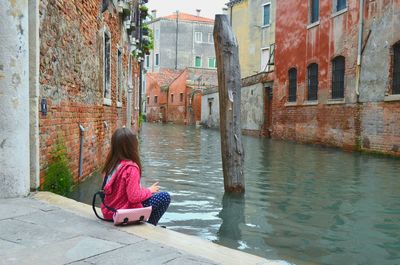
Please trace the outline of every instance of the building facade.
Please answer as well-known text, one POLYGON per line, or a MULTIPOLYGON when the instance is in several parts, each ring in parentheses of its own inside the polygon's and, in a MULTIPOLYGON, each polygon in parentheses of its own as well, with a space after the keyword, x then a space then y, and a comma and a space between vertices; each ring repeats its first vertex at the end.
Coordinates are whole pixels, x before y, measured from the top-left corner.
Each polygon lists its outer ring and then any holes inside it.
MULTIPOLYGON (((272 101, 271 97, 274 80, 274 62, 275 40, 275 19, 276 1, 264 0, 233 0, 228 3, 227 14, 238 43, 242 84, 241 93, 241 126, 243 134, 254 135, 264 135, 269 136, 272 128, 272 101)), ((204 96, 202 106, 207 108, 202 115, 202 123, 208 127, 219 127, 219 108, 216 107, 217 90, 213 89, 209 91, 204 91, 204 96)))
POLYGON ((275 58, 276 76, 273 93, 273 137, 310 143, 317 143, 349 149, 385 153, 400 156, 400 114, 399 67, 400 15, 400 2, 396 1, 320 0, 304 1, 300 4, 288 0, 277 2, 276 17, 276 45, 275 58))
POLYGON ((149 122, 161 122, 165 123, 169 121, 173 121, 184 124, 185 116, 186 97, 187 98, 186 88, 187 70, 174 70, 166 69, 159 72, 151 73, 146 73, 146 82, 147 86, 146 93, 146 120, 149 122), (175 115, 169 113, 170 109, 175 115))
POLYGON ((169 16, 156 18, 149 22, 149 27, 152 29, 154 37, 154 49, 150 54, 145 57, 145 69, 149 72, 156 72, 164 68, 179 70, 185 69, 187 67, 194 67, 201 68, 216 69, 216 63, 213 39, 213 32, 214 20, 196 15, 187 14, 187 13, 178 12, 169 16))
POLYGON ((233 0, 228 3, 228 15, 233 30, 236 36, 239 46, 239 56, 242 78, 244 78, 255 75, 259 73, 273 71, 274 67, 273 62, 273 57, 275 45, 275 20, 276 0, 233 0))
POLYGON ((33 1, 18 0, 1 2, 1 25, 15 24, 8 32, 3 32, 6 28, 2 26, 2 35, 7 36, 0 39, 0 46, 4 52, 0 56, 1 118, 0 158, 2 171, 0 177, 0 197, 25 196, 29 191, 37 189, 43 182, 47 169, 53 158, 53 152, 59 143, 65 146, 68 165, 76 182, 100 169, 104 161, 104 154, 108 152, 111 135, 117 127, 126 126, 137 130, 138 122, 138 65, 136 59, 131 56, 133 38, 136 34, 134 27, 138 13, 138 2, 132 0, 120 1, 92 0, 76 2, 49 0, 33 1))
POLYGON ((163 117, 162 122, 171 122, 181 124, 193 124, 200 123, 201 119, 201 91, 207 87, 213 86, 217 83, 216 64, 213 37, 214 20, 200 16, 200 10, 197 10, 198 14, 194 15, 178 12, 166 17, 156 18, 156 11, 153 11, 153 20, 147 24, 152 29, 154 38, 154 49, 149 55, 145 56, 144 65, 145 70, 150 78, 146 77, 146 104, 150 104, 146 109, 146 115, 149 121, 160 120, 156 117, 163 117), (161 107, 162 102, 152 103, 154 88, 165 86, 165 81, 170 73, 182 71, 186 73, 167 85, 168 89, 162 92, 166 94, 166 107, 161 107), (183 83, 183 75, 186 79, 183 83), (159 75, 156 73, 164 73, 159 75))

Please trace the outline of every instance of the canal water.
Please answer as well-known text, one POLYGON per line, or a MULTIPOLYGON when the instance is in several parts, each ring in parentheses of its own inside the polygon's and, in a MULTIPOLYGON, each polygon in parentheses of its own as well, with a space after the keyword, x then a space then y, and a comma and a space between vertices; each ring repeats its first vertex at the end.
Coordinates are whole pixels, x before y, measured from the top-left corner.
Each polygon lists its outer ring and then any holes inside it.
MULTIPOLYGON (((151 124, 145 123, 140 135, 142 163, 144 168, 143 181, 147 186, 159 180, 162 190, 169 191, 172 196, 171 206, 160 223, 169 229, 203 238, 228 247, 237 249, 271 259, 281 259, 297 264, 400 264, 400 160, 355 153, 348 153, 341 150, 244 136, 246 193, 241 196, 225 195, 223 188, 223 178, 220 148, 220 136, 218 131, 173 125, 151 124)), ((79 186, 71 197, 90 204, 91 196, 101 184, 100 177, 94 177, 79 186)))

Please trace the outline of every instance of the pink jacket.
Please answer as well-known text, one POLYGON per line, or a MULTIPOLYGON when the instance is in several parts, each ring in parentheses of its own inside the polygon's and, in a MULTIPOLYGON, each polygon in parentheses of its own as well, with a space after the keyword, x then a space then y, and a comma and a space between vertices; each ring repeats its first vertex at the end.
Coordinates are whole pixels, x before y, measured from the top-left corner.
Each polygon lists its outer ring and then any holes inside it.
MULTIPOLYGON (((147 188, 141 187, 140 182, 140 170, 137 164, 132 161, 127 161, 123 161, 122 160, 118 169, 111 177, 108 181, 104 188, 104 191, 106 195, 104 201, 106 205, 115 209, 119 209, 142 208, 142 202, 146 200, 152 196, 151 191, 147 188)), ((105 208, 102 203, 101 208, 102 212, 105 219, 112 219, 113 215, 113 212, 105 208)))

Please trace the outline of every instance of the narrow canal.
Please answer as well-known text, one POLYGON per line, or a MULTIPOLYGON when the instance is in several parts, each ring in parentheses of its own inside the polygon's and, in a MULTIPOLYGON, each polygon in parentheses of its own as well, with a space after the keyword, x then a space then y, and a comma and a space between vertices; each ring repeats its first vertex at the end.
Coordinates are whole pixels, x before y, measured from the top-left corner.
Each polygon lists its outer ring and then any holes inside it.
MULTIPOLYGON (((229 196, 224 194, 219 132, 214 130, 198 129, 184 126, 153 124, 145 124, 140 135, 142 163, 144 167, 143 180, 147 185, 159 180, 162 189, 170 192, 172 196, 172 204, 160 223, 169 229, 201 237, 219 244, 244 251, 271 259, 281 259, 297 264, 400 264, 400 160, 355 153, 348 153, 335 149, 244 136, 246 192, 243 196, 229 196)), ((94 191, 102 184, 98 177, 81 184, 71 197, 89 204, 94 191)))

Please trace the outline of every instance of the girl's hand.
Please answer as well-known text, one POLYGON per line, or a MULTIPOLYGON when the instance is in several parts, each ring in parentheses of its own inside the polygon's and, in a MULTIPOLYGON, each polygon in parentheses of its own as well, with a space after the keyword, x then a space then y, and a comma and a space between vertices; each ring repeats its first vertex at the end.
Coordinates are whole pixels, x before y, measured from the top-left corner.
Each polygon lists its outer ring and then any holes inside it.
POLYGON ((160 187, 159 186, 159 182, 154 183, 153 185, 149 187, 149 189, 151 192, 153 194, 159 191, 160 187))

